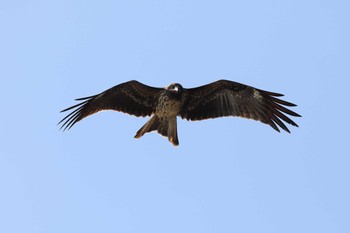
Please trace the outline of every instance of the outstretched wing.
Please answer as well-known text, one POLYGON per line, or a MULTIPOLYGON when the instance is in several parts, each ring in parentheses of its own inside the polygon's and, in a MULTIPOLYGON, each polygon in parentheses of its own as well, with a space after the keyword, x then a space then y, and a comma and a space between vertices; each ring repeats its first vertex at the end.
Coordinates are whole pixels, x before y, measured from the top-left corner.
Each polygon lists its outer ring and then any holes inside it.
POLYGON ((246 85, 226 80, 220 80, 209 84, 195 88, 187 89, 185 95, 186 101, 180 116, 188 120, 201 120, 210 118, 214 118, 226 116, 237 116, 245 118, 252 119, 268 124, 277 131, 280 131, 277 125, 286 131, 290 132, 283 122, 284 121, 294 126, 298 126, 295 122, 290 119, 286 114, 297 117, 301 116, 283 106, 293 107, 297 105, 277 98, 283 96, 282 94, 265 91, 246 85))
POLYGON ((162 89, 148 86, 136 81, 129 81, 113 87, 97 95, 76 99, 77 101, 84 101, 61 111, 62 112, 68 111, 73 109, 75 109, 57 124, 62 124, 61 126, 64 130, 69 129, 76 123, 82 119, 97 112, 104 110, 115 110, 137 116, 149 116, 154 112, 158 99, 159 94, 162 89))

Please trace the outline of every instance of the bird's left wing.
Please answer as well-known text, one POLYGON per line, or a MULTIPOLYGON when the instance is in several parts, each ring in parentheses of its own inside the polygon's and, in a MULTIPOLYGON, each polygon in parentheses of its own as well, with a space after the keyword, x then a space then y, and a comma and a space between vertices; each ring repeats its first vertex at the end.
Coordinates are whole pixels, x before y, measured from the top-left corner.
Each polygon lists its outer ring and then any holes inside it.
POLYGON ((226 80, 220 80, 200 87, 186 89, 184 95, 186 100, 181 113, 180 116, 188 120, 201 120, 210 118, 214 118, 226 116, 237 116, 245 118, 257 120, 261 122, 269 125, 276 130, 279 131, 277 125, 289 133, 289 130, 282 121, 284 121, 294 126, 298 125, 285 114, 298 117, 300 115, 288 109, 284 106, 292 107, 296 105, 286 101, 276 98, 284 95, 254 88, 250 86, 226 80))
POLYGON ((69 129, 76 123, 82 119, 97 112, 104 110, 115 110, 137 116, 149 116, 154 112, 158 99, 159 93, 164 88, 156 88, 145 85, 137 81, 133 80, 133 81, 126 82, 115 86, 97 95, 76 99, 77 101, 84 101, 61 111, 62 112, 68 111, 73 109, 75 109, 57 124, 62 124, 61 126, 64 130, 69 129))

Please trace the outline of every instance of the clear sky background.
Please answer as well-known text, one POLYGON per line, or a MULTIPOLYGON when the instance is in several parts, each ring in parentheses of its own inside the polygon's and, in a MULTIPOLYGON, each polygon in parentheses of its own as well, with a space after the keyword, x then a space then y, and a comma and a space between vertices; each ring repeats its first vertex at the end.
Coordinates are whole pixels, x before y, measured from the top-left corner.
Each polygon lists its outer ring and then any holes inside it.
POLYGON ((52 233, 73 232, 173 233, 186 232, 240 232, 279 233, 350 232, 349 84, 350 72, 350 2, 345 0, 313 1, 302 0, 241 1, 165 0, 95 1, 61 0, 40 1, 2 0, 0 4, 0 123, 0 232, 52 233), (147 120, 112 111, 94 115, 78 123, 70 131, 60 132, 57 122, 64 117, 59 111, 75 103, 74 99, 99 93, 117 84, 134 79, 149 85, 161 87, 177 81, 185 87, 199 86, 222 78, 233 80, 267 90, 284 93, 284 99, 299 105, 292 109, 301 114, 303 118, 293 118, 301 127, 290 127, 292 133, 278 133, 265 124, 238 118, 226 118, 197 122, 189 122, 179 119, 178 126, 180 146, 175 148, 164 138, 155 133, 148 134, 138 140, 133 139, 134 134, 147 120))

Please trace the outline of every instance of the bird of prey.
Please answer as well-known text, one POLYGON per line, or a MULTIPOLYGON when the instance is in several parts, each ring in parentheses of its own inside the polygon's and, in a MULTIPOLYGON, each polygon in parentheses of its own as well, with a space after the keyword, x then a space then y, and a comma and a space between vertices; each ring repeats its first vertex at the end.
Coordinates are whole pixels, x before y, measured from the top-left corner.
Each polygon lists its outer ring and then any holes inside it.
POLYGON ((297 105, 277 98, 283 96, 282 94, 266 91, 239 83, 227 80, 221 80, 205 85, 193 88, 183 88, 180 84, 176 83, 171 84, 163 88, 152 87, 133 80, 115 86, 99 94, 87 97, 75 99, 82 102, 61 111, 62 112, 73 110, 58 123, 64 130, 69 129, 77 122, 88 116, 103 110, 113 110, 122 112, 139 117, 152 116, 136 133, 135 138, 140 138, 147 132, 155 131, 164 136, 175 146, 179 145, 177 130, 177 115, 184 119, 194 121, 227 116, 236 116, 256 120, 269 125, 274 129, 279 132, 278 126, 284 130, 291 133, 284 123, 285 122, 297 127, 299 126, 285 114, 297 117, 301 117, 297 113, 288 109, 284 106, 292 107, 297 105))

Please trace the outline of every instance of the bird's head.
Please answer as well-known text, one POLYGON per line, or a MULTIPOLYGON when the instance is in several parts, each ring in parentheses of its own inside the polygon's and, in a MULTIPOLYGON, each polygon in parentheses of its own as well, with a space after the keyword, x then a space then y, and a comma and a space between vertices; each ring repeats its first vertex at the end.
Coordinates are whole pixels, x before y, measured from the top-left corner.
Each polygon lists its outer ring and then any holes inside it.
POLYGON ((164 88, 171 93, 176 94, 181 94, 183 92, 183 88, 180 84, 176 83, 172 83, 174 84, 171 84, 164 88))

